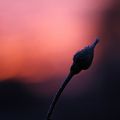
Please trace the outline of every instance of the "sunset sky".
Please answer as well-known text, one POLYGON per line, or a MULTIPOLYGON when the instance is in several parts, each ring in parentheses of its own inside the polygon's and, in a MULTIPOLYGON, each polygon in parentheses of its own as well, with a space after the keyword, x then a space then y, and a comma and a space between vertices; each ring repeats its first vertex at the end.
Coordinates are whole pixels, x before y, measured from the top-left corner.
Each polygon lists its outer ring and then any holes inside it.
MULTIPOLYGON (((70 65, 72 61, 73 54, 80 49, 89 44, 98 36, 99 36, 99 32, 101 28, 102 18, 102 12, 108 8, 112 4, 112 0, 97 0, 4 0, 0 2, 0 78, 1 80, 12 77, 25 77, 35 81, 42 81, 43 79, 47 79, 54 76, 59 76, 64 75, 68 72, 70 65)), ((99 55, 95 56, 98 57, 99 55)))

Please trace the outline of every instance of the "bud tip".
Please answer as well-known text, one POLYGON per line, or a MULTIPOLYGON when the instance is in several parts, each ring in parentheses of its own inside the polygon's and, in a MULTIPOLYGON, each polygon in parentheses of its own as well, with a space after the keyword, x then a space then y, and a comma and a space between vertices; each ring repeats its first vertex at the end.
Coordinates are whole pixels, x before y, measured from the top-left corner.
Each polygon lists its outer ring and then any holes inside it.
POLYGON ((100 39, 98 38, 97 37, 95 41, 92 45, 92 47, 95 48, 95 46, 99 43, 100 39))

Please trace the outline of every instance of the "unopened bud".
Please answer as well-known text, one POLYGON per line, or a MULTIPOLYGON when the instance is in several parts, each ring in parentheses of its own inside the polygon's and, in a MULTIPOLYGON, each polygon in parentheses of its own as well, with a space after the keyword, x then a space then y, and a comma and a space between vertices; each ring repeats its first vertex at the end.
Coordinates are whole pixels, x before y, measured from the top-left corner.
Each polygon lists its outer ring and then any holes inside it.
POLYGON ((94 49, 97 44, 99 41, 98 37, 93 44, 89 46, 86 47, 80 51, 75 54, 73 58, 73 63, 70 70, 72 74, 78 74, 81 70, 85 70, 89 68, 92 63, 94 55, 94 49))

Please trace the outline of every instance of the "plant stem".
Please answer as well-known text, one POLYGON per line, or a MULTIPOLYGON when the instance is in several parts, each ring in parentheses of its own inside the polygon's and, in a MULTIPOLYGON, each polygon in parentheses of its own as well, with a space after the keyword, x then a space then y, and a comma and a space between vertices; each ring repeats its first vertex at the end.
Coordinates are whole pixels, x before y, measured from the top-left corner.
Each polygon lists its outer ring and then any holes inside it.
POLYGON ((58 91, 55 96, 52 102, 48 111, 47 118, 46 120, 50 120, 52 114, 56 104, 61 94, 68 83, 72 78, 74 75, 74 74, 70 72, 67 77, 58 91))

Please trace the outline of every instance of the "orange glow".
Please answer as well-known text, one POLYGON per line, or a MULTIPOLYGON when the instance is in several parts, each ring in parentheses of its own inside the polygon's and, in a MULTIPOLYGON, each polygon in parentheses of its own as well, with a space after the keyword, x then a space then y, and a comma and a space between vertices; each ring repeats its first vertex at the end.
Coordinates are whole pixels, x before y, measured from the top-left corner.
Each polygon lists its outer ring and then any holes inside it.
POLYGON ((86 3, 84 0, 72 0, 66 1, 60 0, 62 1, 51 0, 51 2, 48 0, 23 0, 19 1, 15 0, 5 0, 0 2, 0 60, 0 79, 3 79, 16 76, 20 77, 35 78, 40 80, 54 76, 61 75, 65 75, 68 71, 70 65, 72 61, 72 56, 75 52, 91 42, 88 40, 94 39, 99 31, 98 30, 101 19, 99 17, 95 17, 96 13, 93 12, 101 8, 92 7, 93 3, 98 5, 104 7, 100 1, 96 4, 94 0, 88 0, 91 5, 87 4, 87 8, 81 7, 80 9, 79 5, 84 7, 86 3), (91 15, 91 13, 93 18, 87 16, 91 15))

